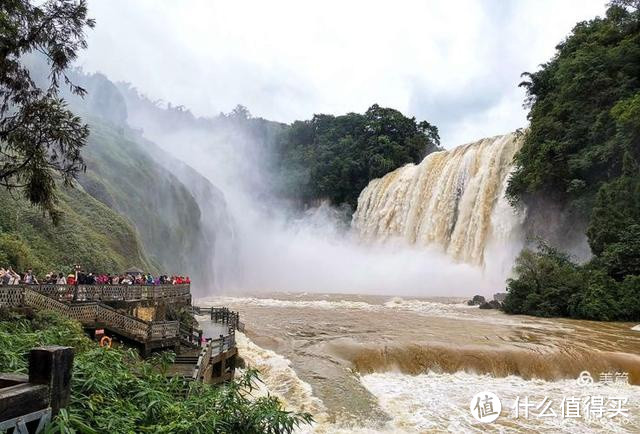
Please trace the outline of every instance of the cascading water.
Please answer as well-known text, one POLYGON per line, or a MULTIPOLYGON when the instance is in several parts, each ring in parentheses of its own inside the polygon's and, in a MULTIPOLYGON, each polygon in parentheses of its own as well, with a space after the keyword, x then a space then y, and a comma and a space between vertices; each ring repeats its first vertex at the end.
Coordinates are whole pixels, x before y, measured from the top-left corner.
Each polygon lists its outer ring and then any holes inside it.
POLYGON ((411 244, 440 246, 448 255, 460 261, 492 268, 497 263, 502 270, 511 266, 514 255, 522 244, 520 228, 524 212, 511 208, 504 195, 514 155, 521 145, 521 140, 516 132, 505 135, 487 138, 446 151, 436 152, 429 155, 418 165, 410 164, 391 172, 379 179, 372 180, 359 196, 357 209, 353 217, 353 225, 364 239, 372 240, 403 239, 411 244), (499 260, 487 260, 489 256, 499 260))

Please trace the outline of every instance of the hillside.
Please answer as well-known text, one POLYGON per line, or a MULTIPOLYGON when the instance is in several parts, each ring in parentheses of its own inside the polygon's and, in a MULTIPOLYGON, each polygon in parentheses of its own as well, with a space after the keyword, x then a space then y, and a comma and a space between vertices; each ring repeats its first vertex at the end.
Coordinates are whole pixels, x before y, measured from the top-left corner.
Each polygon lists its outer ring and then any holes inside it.
POLYGON ((189 252, 197 241, 200 215, 198 205, 183 185, 172 175, 158 166, 140 146, 106 125, 93 120, 90 124, 91 136, 89 144, 85 150, 84 155, 88 168, 87 173, 80 176, 79 181, 87 192, 110 208, 127 217, 139 231, 142 241, 154 262, 165 268, 171 266, 171 272, 177 272, 184 267, 189 252))
POLYGON ((4 190, 0 190, 0 200, 3 205, 0 209, 0 264, 5 267, 9 265, 20 272, 31 266, 39 276, 47 272, 71 272, 74 264, 81 264, 89 271, 120 272, 129 267, 134 266, 155 272, 157 270, 147 258, 136 231, 126 219, 88 194, 80 187, 73 189, 59 188, 59 206, 64 215, 59 226, 54 226, 49 218, 38 209, 33 207, 24 199, 12 196, 4 190))
MULTIPOLYGON (((89 124, 90 135, 82 153, 87 170, 79 175, 75 189, 60 190, 59 196, 64 217, 60 227, 54 227, 41 212, 20 199, 13 200, 5 191, 1 196, 10 206, 2 207, 0 224, 6 262, 21 270, 31 266, 40 272, 53 268, 66 270, 77 262, 94 271, 122 271, 132 265, 153 272, 189 274, 200 289, 207 288, 220 281, 215 264, 217 232, 229 234, 224 197, 211 183, 192 169, 164 152, 127 124, 127 107, 122 96, 114 84, 101 74, 85 74, 80 71, 69 71, 69 77, 88 92, 82 99, 63 88, 61 95, 67 100, 69 107, 89 124), (194 191, 184 184, 188 181, 194 191), (21 252, 18 259, 14 251, 21 252), (208 212, 203 215, 201 206, 208 212)), ((47 70, 40 58, 31 55, 28 60, 35 81, 44 84, 47 70)))
POLYGON ((524 202, 528 207, 528 225, 533 233, 548 240, 549 244, 542 243, 536 251, 524 250, 516 263, 516 277, 508 281, 509 294, 504 307, 509 313, 524 313, 545 316, 566 316, 603 320, 640 321, 640 136, 640 10, 628 2, 614 1, 609 6, 605 16, 577 24, 568 38, 558 45, 556 55, 536 72, 524 74, 528 78, 522 85, 527 89, 531 123, 522 148, 515 158, 516 169, 507 190, 513 202, 524 202), (578 264, 568 253, 572 234, 577 232, 586 238, 592 256, 578 264))

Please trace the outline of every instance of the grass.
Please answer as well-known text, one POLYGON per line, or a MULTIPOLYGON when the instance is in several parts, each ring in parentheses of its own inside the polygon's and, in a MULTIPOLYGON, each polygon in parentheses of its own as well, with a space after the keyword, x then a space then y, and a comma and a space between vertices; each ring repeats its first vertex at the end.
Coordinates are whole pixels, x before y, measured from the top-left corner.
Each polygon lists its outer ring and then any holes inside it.
POLYGON ((80 324, 62 318, 53 313, 42 312, 29 319, 5 311, 0 313, 0 372, 26 372, 27 362, 25 355, 31 347, 42 345, 71 345, 75 349, 71 402, 46 428, 46 433, 248 433, 290 433, 296 428, 313 420, 310 414, 286 412, 278 398, 270 396, 255 398, 251 394, 259 380, 257 371, 249 370, 233 382, 217 387, 165 377, 164 373, 173 358, 173 353, 163 353, 147 361, 143 360, 132 350, 101 348, 85 337, 80 324))

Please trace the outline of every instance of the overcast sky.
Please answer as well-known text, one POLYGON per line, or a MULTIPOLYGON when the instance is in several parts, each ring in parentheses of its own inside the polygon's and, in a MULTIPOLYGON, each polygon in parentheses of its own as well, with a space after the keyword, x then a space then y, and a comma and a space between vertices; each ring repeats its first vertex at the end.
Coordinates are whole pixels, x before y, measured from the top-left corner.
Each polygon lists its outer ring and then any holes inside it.
POLYGON ((315 113, 342 114, 351 111, 362 112, 375 102, 438 125, 444 146, 450 147, 487 136, 501 134, 527 125, 522 103, 524 92, 517 87, 521 72, 534 70, 553 55, 555 45, 568 34, 575 23, 604 13, 605 0, 582 0, 370 1, 324 0, 320 1, 164 0, 90 0, 90 14, 98 21, 95 29, 88 34, 89 49, 81 55, 80 64, 86 71, 102 71, 113 80, 130 82, 150 97, 188 106, 197 115, 213 115, 231 110, 236 104, 246 105, 254 115, 285 122, 309 118, 315 113))

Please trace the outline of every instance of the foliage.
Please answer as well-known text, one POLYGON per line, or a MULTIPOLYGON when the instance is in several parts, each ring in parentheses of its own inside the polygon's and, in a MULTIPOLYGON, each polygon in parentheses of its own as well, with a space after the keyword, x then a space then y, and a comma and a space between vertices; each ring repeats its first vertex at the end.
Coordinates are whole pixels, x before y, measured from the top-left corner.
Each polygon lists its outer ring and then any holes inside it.
POLYGON ((605 17, 577 24, 568 38, 557 46, 557 54, 536 73, 524 73, 527 79, 520 85, 526 88, 528 96, 530 127, 525 137, 524 145, 516 157, 516 170, 510 181, 508 192, 512 199, 533 202, 534 197, 546 197, 565 204, 570 211, 588 216, 597 192, 604 183, 620 176, 622 169, 622 156, 626 150, 637 161, 640 157, 640 29, 640 11, 623 7, 616 2, 609 7, 605 17))
POLYGON ((177 378, 167 378, 164 373, 172 358, 165 353, 147 361, 142 361, 134 350, 100 348, 85 337, 78 323, 64 320, 52 314, 41 313, 32 321, 20 317, 0 319, 0 371, 24 372, 26 368, 25 354, 32 346, 48 344, 71 345, 75 350, 71 403, 46 428, 46 433, 119 433, 142 432, 165 433, 290 433, 297 427, 312 421, 310 414, 287 412, 273 396, 252 397, 258 377, 256 371, 249 370, 238 379, 224 386, 214 387, 200 383, 186 382, 177 378))
POLYGON ((0 315, 0 372, 15 372, 26 373, 28 369, 26 355, 31 348, 46 345, 55 345, 72 346, 78 351, 85 351, 93 345, 85 336, 81 325, 77 322, 66 319, 52 312, 38 312, 31 320, 7 310, 0 315))
POLYGON ((281 174, 278 184, 281 193, 306 205, 321 199, 329 199, 334 205, 347 204, 355 208, 359 194, 369 181, 408 163, 418 163, 429 153, 438 149, 439 137, 437 128, 426 121, 416 122, 415 118, 408 118, 396 110, 374 104, 363 115, 355 113, 338 116, 320 114, 307 121, 297 121, 285 130, 276 144, 276 171, 281 174))
POLYGON ((0 185, 10 189, 21 188, 28 200, 48 211, 52 218, 57 221, 55 176, 59 174, 66 186, 70 185, 73 179, 84 167, 80 152, 88 135, 88 127, 82 123, 80 118, 67 109, 65 101, 57 96, 61 77, 75 94, 83 95, 85 91, 71 82, 63 71, 76 59, 78 50, 85 48, 84 29, 94 27, 94 21, 87 18, 86 1, 50 0, 34 7, 29 0, 5 0, 0 5, 0 185), (47 58, 49 66, 48 85, 45 89, 38 87, 31 78, 29 69, 22 64, 24 56, 34 51, 42 53, 47 58))
POLYGON ((81 264, 87 271, 100 272, 120 272, 134 265, 147 270, 156 271, 147 259, 136 232, 126 220, 114 211, 93 198, 80 188, 71 189, 61 186, 58 194, 59 198, 58 209, 65 215, 56 226, 25 199, 12 197, 8 191, 0 191, 0 266, 11 266, 15 270, 21 272, 29 268, 33 269, 39 277, 48 272, 72 272, 73 264, 81 264))
POLYGON ((503 306, 506 312, 548 316, 566 316, 602 320, 640 320, 640 133, 640 13, 637 0, 611 2, 605 17, 578 24, 568 38, 559 45, 557 55, 538 72, 527 75, 528 80, 522 84, 527 88, 531 124, 522 149, 516 157, 516 170, 509 184, 508 193, 513 201, 524 200, 533 212, 541 197, 562 205, 568 213, 588 218, 586 233, 594 257, 586 264, 578 265, 556 250, 543 245, 535 252, 528 250, 522 251, 514 269, 516 277, 508 281, 508 295, 503 306))
POLYGON ((565 316, 569 315, 567 300, 574 294, 580 290, 582 282, 578 273, 576 265, 571 262, 568 257, 557 250, 541 243, 537 252, 527 249, 523 250, 517 259, 514 269, 517 278, 507 280, 508 294, 503 304, 504 310, 509 313, 520 314, 524 313, 543 316, 565 316))
POLYGON ((616 279, 615 268, 609 268, 607 264, 596 258, 588 263, 581 265, 572 262, 568 256, 543 243, 535 250, 523 249, 514 266, 515 277, 507 280, 507 296, 503 304, 504 311, 513 314, 528 314, 547 317, 560 316, 609 321, 617 320, 630 321, 640 321, 640 275, 627 274, 620 279, 616 279))

